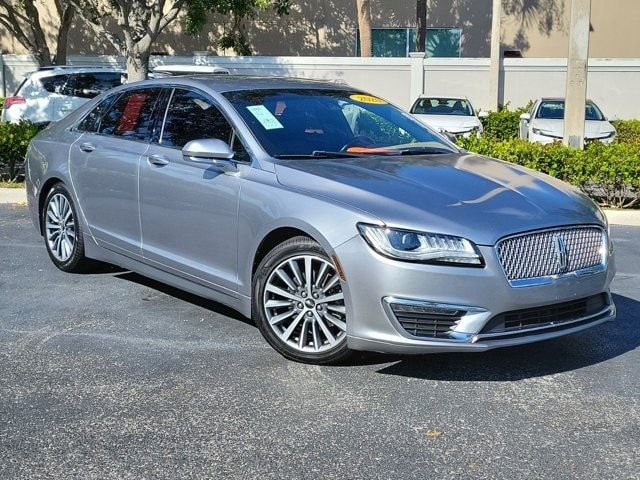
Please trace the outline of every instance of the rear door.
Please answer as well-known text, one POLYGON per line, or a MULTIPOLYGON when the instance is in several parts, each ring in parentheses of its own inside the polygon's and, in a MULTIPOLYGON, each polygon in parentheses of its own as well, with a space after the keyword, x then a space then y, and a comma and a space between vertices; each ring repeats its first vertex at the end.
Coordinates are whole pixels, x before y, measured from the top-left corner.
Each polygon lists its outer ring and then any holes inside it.
POLYGON ((104 247, 123 254, 137 256, 141 254, 141 243, 138 203, 138 172, 140 159, 148 149, 153 127, 153 113, 160 96, 160 88, 131 89, 113 97, 109 97, 92 111, 79 126, 85 133, 71 148, 70 157, 72 178, 81 209, 91 232, 98 243, 104 247))

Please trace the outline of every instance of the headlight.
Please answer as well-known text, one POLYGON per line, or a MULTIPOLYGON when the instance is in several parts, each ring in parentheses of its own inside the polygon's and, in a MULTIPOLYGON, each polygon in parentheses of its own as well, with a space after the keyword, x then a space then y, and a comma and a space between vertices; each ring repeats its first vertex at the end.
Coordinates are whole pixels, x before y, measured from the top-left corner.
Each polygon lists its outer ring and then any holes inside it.
POLYGON ((439 264, 480 267, 484 266, 484 261, 477 247, 469 240, 454 236, 441 234, 394 229, 374 225, 358 224, 359 231, 370 246, 379 253, 391 258, 408 261, 439 264))

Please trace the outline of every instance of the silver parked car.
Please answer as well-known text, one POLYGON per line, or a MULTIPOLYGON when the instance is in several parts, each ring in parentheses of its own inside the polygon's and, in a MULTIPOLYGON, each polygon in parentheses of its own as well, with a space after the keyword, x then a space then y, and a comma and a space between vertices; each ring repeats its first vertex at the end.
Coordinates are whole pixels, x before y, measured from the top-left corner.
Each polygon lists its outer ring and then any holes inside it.
POLYGON ((605 218, 596 205, 576 189, 553 178, 514 165, 462 151, 440 135, 387 102, 344 85, 278 78, 193 76, 145 81, 113 89, 40 133, 31 143, 27 157, 27 188, 30 211, 55 266, 71 273, 91 267, 90 258, 109 262, 222 303, 252 317, 267 341, 284 356, 302 362, 326 363, 341 360, 352 350, 409 353, 486 350, 552 338, 578 331, 616 318, 609 287, 614 274, 614 261, 605 218))

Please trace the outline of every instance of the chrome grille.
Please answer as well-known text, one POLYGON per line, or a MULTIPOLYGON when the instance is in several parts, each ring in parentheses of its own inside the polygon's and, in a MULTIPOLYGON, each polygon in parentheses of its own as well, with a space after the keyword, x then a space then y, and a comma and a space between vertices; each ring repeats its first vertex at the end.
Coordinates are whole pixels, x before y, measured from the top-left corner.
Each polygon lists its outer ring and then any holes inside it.
POLYGON ((599 227, 574 227, 572 228, 556 229, 510 237, 499 242, 497 246, 497 253, 508 280, 513 281, 543 277, 574 272, 598 266, 603 264, 603 248, 605 244, 605 232, 599 227))

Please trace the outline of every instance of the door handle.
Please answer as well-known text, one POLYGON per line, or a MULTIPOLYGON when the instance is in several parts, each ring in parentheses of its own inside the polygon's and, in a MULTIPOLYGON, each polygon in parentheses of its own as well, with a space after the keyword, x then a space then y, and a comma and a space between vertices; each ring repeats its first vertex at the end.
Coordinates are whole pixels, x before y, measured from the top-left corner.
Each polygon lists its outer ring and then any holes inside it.
POLYGON ((92 144, 87 142, 80 144, 79 149, 85 152, 90 152, 94 151, 96 147, 92 144))
POLYGON ((148 162, 153 165, 162 166, 166 165, 170 163, 168 159, 163 155, 154 154, 147 157, 148 162))

